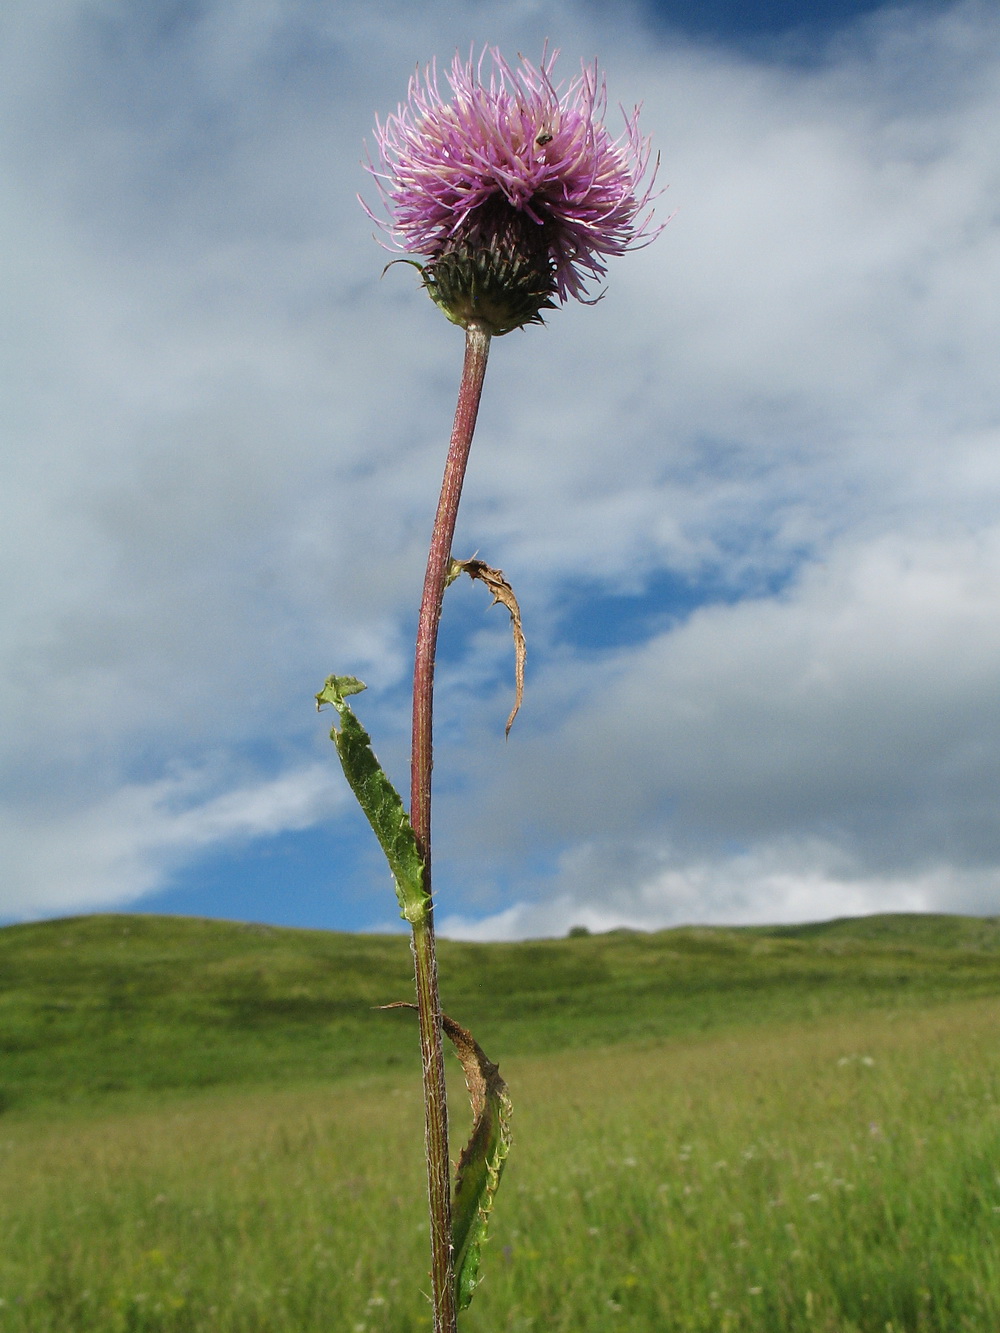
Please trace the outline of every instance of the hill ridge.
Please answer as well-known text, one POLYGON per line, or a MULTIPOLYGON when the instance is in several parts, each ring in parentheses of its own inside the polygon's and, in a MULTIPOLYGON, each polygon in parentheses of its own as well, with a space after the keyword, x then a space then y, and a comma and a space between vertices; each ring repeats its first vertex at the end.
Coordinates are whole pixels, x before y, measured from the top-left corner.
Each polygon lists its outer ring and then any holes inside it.
MULTIPOLYGON (((409 996, 412 983, 407 936, 353 934, 198 918, 109 913, 11 925, 0 929, 0 1101, 10 1107, 235 1084, 273 1085, 356 1077, 397 1065, 417 1065, 414 1033, 406 1015, 380 1013, 373 1006, 409 996)), ((446 1010, 469 1027, 494 1059, 578 1047, 680 1039, 718 1029, 797 1022, 826 1013, 897 1009, 976 996, 1000 996, 1000 919, 895 913, 792 926, 684 926, 654 932, 622 931, 511 943, 439 942, 443 1000, 446 1010)))

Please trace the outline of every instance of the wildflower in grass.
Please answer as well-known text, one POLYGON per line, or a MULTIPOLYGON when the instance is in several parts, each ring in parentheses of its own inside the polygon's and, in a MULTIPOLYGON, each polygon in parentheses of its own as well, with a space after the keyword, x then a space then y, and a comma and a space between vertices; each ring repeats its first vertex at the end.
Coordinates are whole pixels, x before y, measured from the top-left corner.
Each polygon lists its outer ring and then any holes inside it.
POLYGON ((570 297, 585 300, 588 281, 604 277, 607 258, 649 242, 658 234, 649 208, 657 168, 649 172, 650 147, 638 130, 639 107, 625 117, 625 131, 615 140, 603 123, 607 91, 594 63, 563 89, 551 80, 557 53, 544 54, 538 69, 524 58, 514 71, 496 49, 486 48, 476 63, 456 56, 448 76, 452 99, 442 97, 434 64, 411 80, 408 101, 376 128, 382 168, 371 166, 389 215, 386 221, 373 216, 401 250, 428 258, 421 271, 428 292, 452 321, 464 327, 476 320, 495 335, 541 320, 540 312, 570 297))
POLYGON ((448 76, 452 97, 442 97, 434 64, 410 81, 408 101, 376 127, 380 166, 369 163, 387 213, 378 221, 399 251, 426 259, 414 262, 430 295, 451 321, 465 329, 465 356, 457 408, 426 568, 414 659, 410 802, 408 811, 371 750, 370 740, 346 700, 366 687, 353 676, 331 676, 316 700, 336 707, 341 724, 332 731, 346 775, 382 845, 393 873, 401 912, 412 928, 423 1075, 431 1253, 431 1290, 435 1333, 456 1333, 456 1311, 467 1307, 477 1283, 482 1240, 510 1142, 510 1104, 505 1083, 469 1033, 440 1011, 431 883, 432 704, 438 632, 445 589, 463 571, 483 581, 511 612, 516 654, 516 696, 507 731, 521 702, 525 643, 516 598, 501 572, 477 560, 453 560, 451 547, 492 337, 541 321, 541 312, 571 298, 587 301, 587 282, 604 277, 607 258, 649 242, 658 234, 650 209, 654 179, 648 142, 638 132, 638 107, 625 116, 624 132, 615 140, 602 122, 607 96, 595 62, 564 88, 551 81, 556 54, 544 52, 538 69, 522 58, 513 70, 494 48, 485 48, 477 63, 456 56, 448 76), (472 1138, 460 1161, 452 1200, 442 1031, 446 1031, 462 1059, 476 1119, 472 1138))

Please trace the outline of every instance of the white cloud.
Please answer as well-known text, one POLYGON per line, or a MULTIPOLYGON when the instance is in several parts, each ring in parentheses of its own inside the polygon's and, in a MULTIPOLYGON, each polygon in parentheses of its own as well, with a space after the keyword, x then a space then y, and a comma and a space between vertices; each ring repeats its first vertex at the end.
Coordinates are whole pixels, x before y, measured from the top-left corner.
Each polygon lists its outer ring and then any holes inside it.
POLYGON ((438 877, 455 930, 547 933, 559 926, 822 915, 894 904, 996 906, 1000 567, 1000 401, 995 370, 1000 272, 1000 42, 991 5, 888 9, 806 68, 653 36, 630 9, 608 18, 572 3, 371 8, 218 0, 197 10, 54 0, 0 18, 0 154, 9 342, 0 598, 0 794, 9 852, 3 910, 10 916, 136 899, 217 842, 303 827, 333 808, 313 765, 337 779, 311 697, 330 670, 355 670, 370 682, 361 712, 393 761, 403 744, 409 633, 458 370, 460 341, 399 267, 377 281, 383 259, 355 202, 362 139, 401 96, 414 63, 485 38, 531 53, 547 35, 564 48, 563 69, 600 51, 614 100, 643 100, 676 217, 656 245, 615 265, 606 301, 496 342, 456 548, 501 563, 523 597, 531 652, 527 706, 501 755, 477 699, 499 678, 505 717, 509 644, 492 620, 442 668, 438 877), (661 570, 709 580, 732 600, 604 660, 556 640, 555 625, 570 578, 638 593, 661 570), (270 814, 238 815, 259 791, 270 814), (527 885, 500 904, 495 883, 527 885), (476 784, 492 818, 474 815, 476 784))
POLYGON ((487 941, 561 936, 577 925, 599 934, 612 929, 654 930, 676 925, 763 924, 792 924, 822 919, 868 915, 876 913, 942 911, 988 913, 1000 890, 1000 872, 963 873, 946 866, 904 877, 840 878, 824 869, 824 847, 815 843, 802 847, 784 845, 764 850, 761 854, 661 870, 649 880, 627 886, 604 886, 603 893, 556 892, 537 902, 521 901, 485 917, 444 916, 438 931, 447 938, 487 941))
MULTIPOLYGON (((586 924, 656 925, 685 920, 791 920, 861 911, 945 908, 991 911, 1000 903, 1000 712, 1000 529, 969 536, 919 541, 895 536, 834 548, 827 564, 812 564, 784 595, 700 609, 682 626, 592 667, 586 695, 551 727, 507 753, 496 776, 485 763, 467 787, 479 791, 478 816, 452 815, 465 857, 485 843, 501 863, 516 861, 526 825, 548 832, 548 846, 570 847, 534 898, 519 899, 477 927, 455 913, 442 927, 456 933, 586 924)), ((564 688, 556 670, 536 684, 536 707, 542 708, 564 688)))
POLYGON ((314 766, 267 781, 230 788, 219 795, 205 795, 206 775, 190 773, 149 783, 119 786, 109 797, 64 811, 37 811, 6 816, 0 825, 0 856, 5 867, 4 889, 0 894, 0 914, 16 919, 61 911, 78 911, 133 902, 138 896, 161 885, 170 872, 201 849, 240 845, 273 834, 310 827, 323 818, 330 818, 346 798, 329 767, 314 766))

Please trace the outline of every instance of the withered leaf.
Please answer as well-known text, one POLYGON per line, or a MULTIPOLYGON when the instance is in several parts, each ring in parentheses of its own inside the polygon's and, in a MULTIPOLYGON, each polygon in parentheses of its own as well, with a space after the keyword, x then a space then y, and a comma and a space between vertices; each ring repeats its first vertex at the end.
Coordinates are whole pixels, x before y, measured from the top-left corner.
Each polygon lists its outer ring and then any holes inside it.
POLYGON ((484 582, 493 596, 493 604, 504 604, 510 613, 515 654, 515 702, 506 723, 505 733, 507 737, 523 701, 526 648, 519 605, 513 589, 501 570, 492 567, 476 557, 466 560, 451 560, 448 582, 452 582, 463 571, 472 579, 484 582))

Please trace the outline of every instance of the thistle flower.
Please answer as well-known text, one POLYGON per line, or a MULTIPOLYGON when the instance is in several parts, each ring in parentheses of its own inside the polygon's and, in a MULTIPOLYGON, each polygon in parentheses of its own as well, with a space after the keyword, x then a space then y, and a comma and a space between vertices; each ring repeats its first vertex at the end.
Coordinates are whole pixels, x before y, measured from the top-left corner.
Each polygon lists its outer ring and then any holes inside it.
POLYGON ((648 176, 650 146, 638 131, 638 106, 625 119, 624 133, 614 140, 603 123, 607 90, 594 62, 564 89, 552 83, 551 72, 558 53, 544 54, 538 70, 523 58, 515 72, 495 48, 485 48, 476 65, 456 55, 448 76, 452 100, 441 97, 435 64, 410 79, 408 101, 376 128, 382 170, 370 164, 389 216, 383 220, 365 208, 400 250, 427 257, 420 269, 426 289, 453 322, 465 327, 474 321, 495 335, 541 320, 540 311, 572 298, 587 301, 587 282, 604 278, 606 258, 650 242, 662 228, 652 226, 651 198, 656 166, 648 176), (487 56, 493 63, 487 84, 482 78, 487 56))

